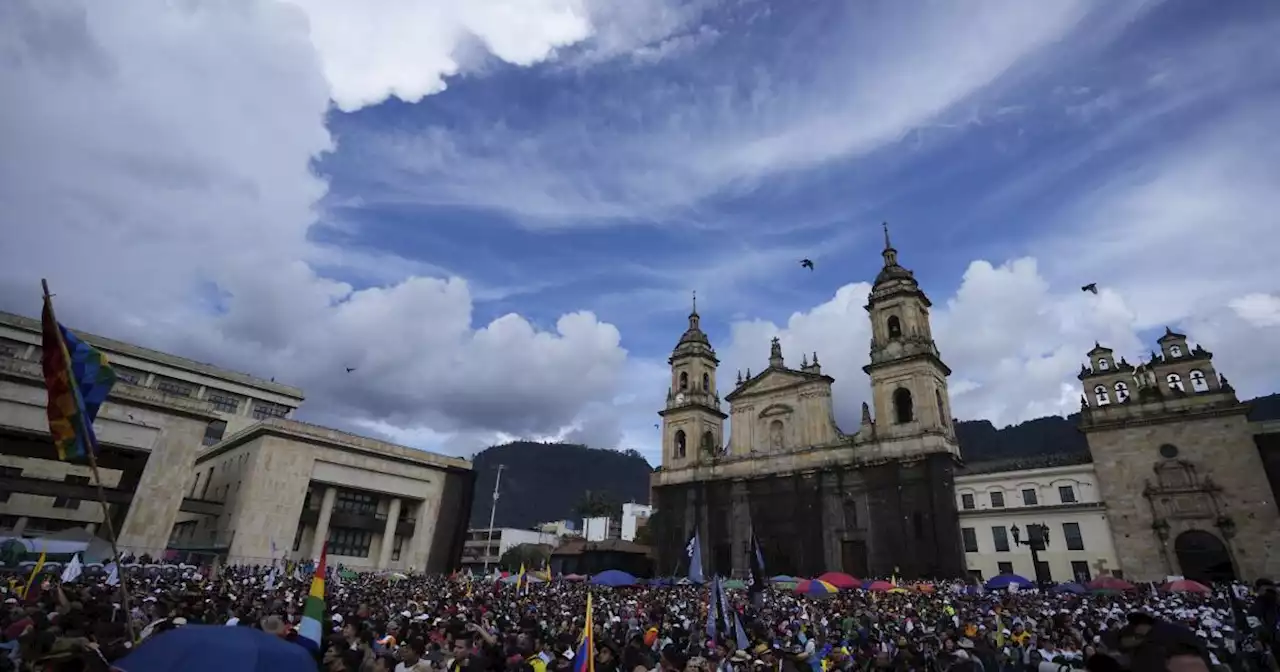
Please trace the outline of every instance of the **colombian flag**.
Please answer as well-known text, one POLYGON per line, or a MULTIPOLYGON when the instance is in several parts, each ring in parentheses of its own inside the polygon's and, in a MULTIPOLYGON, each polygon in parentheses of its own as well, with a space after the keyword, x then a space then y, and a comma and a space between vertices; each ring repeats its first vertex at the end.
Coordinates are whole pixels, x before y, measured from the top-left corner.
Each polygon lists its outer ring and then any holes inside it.
POLYGON ((582 640, 573 660, 573 672, 594 672, 594 653, 592 598, 589 592, 587 600, 586 616, 582 640))
POLYGON ((322 623, 325 613, 325 583, 327 544, 325 544, 315 571, 309 594, 304 605, 304 612, 298 628, 299 641, 316 653, 320 651, 322 632, 322 623))

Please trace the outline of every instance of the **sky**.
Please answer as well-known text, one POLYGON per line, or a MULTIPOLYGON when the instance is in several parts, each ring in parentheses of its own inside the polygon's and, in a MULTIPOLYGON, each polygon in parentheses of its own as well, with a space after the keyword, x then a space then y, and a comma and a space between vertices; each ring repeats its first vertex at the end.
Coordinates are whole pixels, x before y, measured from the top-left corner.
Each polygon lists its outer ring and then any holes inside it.
POLYGON ((299 418, 425 449, 464 455, 507 439, 566 440, 660 457, 659 411, 670 383, 666 360, 683 329, 695 290, 703 326, 721 357, 722 396, 738 370, 764 368, 771 337, 779 337, 789 364, 814 351, 833 377, 836 420, 853 432, 867 389, 869 326, 864 308, 887 221, 899 256, 928 294, 957 417, 1006 424, 1079 409, 1078 369, 1096 340, 1136 360, 1169 325, 1204 345, 1244 399, 1280 390, 1280 43, 1280 5, 1264 0, 1214 4, 1189 0, 520 0, 129 0, 8 0, 0 12, 0 310, 38 315, 40 278, 49 279, 68 325, 299 386, 308 396, 299 418))

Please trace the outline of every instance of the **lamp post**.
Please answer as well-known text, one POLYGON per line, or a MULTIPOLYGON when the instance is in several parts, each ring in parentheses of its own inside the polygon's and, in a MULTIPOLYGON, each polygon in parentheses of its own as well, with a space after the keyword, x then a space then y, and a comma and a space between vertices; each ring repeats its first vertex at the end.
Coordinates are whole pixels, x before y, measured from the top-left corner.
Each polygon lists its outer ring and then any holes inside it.
POLYGON ((1015 524, 1011 529, 1015 546, 1026 546, 1030 548, 1033 564, 1033 569, 1037 586, 1043 589, 1048 581, 1048 577, 1043 577, 1041 573, 1041 564, 1039 558, 1039 552, 1046 549, 1049 543, 1049 530, 1047 525, 1031 523, 1027 527, 1027 537, 1024 541, 1021 537, 1021 529, 1015 524))

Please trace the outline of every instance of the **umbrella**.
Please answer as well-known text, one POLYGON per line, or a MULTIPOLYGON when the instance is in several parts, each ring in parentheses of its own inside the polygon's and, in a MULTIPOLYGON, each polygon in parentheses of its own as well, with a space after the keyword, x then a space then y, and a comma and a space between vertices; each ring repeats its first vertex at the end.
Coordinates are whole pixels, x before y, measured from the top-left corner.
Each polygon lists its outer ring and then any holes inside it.
POLYGON ((1209 594, 1213 591, 1208 587, 1200 583, 1193 580, 1182 579, 1173 581, 1165 585, 1164 589, 1171 592, 1191 592, 1205 594, 1209 594))
POLYGON ((839 572, 828 572, 818 577, 819 580, 832 585, 840 589, 850 589, 862 587, 861 581, 847 574, 839 572))
POLYGON ((1102 575, 1090 582, 1087 587, 1092 591, 1123 591, 1132 590, 1136 587, 1131 583, 1119 578, 1109 575, 1102 575))
POLYGON ((1012 573, 997 575, 988 581, 984 586, 989 590, 995 590, 1006 589, 1015 584, 1018 588, 1031 587, 1035 586, 1034 582, 1024 577, 1012 573))
POLYGON ((636 585, 637 579, 632 575, 620 570, 607 570, 593 576, 589 582, 593 585, 599 585, 613 587, 631 586, 636 585))
POLYGON ((794 577, 780 574, 771 578, 770 581, 773 583, 798 583, 801 579, 794 577))
POLYGON ((915 584, 914 588, 919 592, 928 594, 936 591, 934 584, 928 583, 915 584))
POLYGON ((1087 591, 1085 587, 1078 583, 1072 582, 1067 582, 1059 585, 1053 588, 1053 592, 1060 593, 1083 594, 1087 591))
POLYGON ((582 581, 587 579, 588 577, 584 575, 578 574, 570 574, 562 576, 563 580, 570 581, 582 581))
MULTIPOLYGON (((541 583, 545 581, 544 579, 526 573, 524 579, 526 583, 541 583)), ((521 580, 519 575, 514 575, 499 580, 504 584, 514 584, 521 580)))
POLYGON ((169 672, 175 670, 186 672, 225 672, 232 669, 238 672, 314 672, 316 664, 307 650, 301 646, 254 628, 194 625, 182 627, 156 635, 143 643, 133 652, 116 662, 115 668, 123 672, 169 672))
POLYGON ((881 592, 888 592, 896 588, 893 584, 887 581, 879 580, 863 587, 870 591, 881 592))
POLYGON ((833 595, 839 592, 838 588, 824 581, 817 579, 812 580, 805 580, 798 583, 795 589, 795 593, 811 596, 826 596, 833 595))
POLYGON ((726 589, 745 589, 746 585, 745 581, 738 579, 731 579, 723 582, 722 587, 726 589))

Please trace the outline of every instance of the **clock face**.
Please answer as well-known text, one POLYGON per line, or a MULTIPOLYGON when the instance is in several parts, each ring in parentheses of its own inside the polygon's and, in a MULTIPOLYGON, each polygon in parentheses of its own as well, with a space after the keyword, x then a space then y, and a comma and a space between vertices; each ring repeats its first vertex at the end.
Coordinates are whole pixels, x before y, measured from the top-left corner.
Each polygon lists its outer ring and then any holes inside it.
POLYGON ((678 393, 675 398, 676 402, 679 403, 683 403, 685 400, 685 394, 683 393, 678 393))

